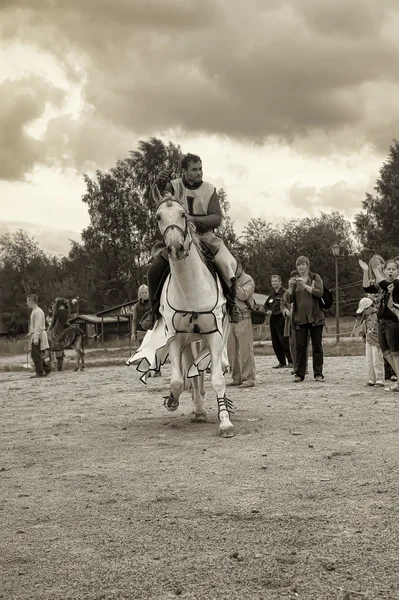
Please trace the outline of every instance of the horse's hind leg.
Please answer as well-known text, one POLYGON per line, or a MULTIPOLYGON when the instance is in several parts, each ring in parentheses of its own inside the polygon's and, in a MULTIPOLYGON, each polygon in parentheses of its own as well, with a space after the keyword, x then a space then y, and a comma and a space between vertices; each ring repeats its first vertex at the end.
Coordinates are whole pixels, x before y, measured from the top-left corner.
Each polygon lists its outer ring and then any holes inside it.
MULTIPOLYGON (((191 378, 192 384, 192 397, 194 405, 194 417, 192 422, 206 422, 207 418, 207 415, 204 404, 204 400, 201 394, 201 376, 191 378)), ((187 346, 184 350, 184 358, 185 366, 188 371, 194 360, 194 355, 193 350, 191 346, 187 346)))
POLYGON ((72 343, 72 348, 75 352, 77 361, 76 366, 74 370, 75 372, 79 371, 80 365, 80 359, 81 355, 80 352, 80 348, 78 344, 77 344, 75 340, 73 344, 72 343))
POLYGON ((179 399, 184 387, 184 379, 182 369, 182 350, 179 344, 174 340, 172 340, 169 347, 169 356, 172 368, 172 372, 170 386, 171 391, 169 397, 165 398, 164 405, 169 411, 176 411, 179 405, 179 399))

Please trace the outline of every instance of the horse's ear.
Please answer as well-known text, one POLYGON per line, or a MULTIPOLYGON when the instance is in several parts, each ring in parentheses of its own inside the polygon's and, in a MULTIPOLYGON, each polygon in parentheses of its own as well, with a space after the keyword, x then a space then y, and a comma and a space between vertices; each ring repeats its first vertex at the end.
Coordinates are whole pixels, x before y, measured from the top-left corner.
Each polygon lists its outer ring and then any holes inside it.
POLYGON ((174 196, 180 203, 184 205, 185 191, 184 185, 183 185, 182 181, 180 181, 173 185, 174 191, 174 196))
POLYGON ((159 189, 157 185, 155 184, 152 189, 152 195, 154 200, 157 205, 163 200, 163 198, 159 189))

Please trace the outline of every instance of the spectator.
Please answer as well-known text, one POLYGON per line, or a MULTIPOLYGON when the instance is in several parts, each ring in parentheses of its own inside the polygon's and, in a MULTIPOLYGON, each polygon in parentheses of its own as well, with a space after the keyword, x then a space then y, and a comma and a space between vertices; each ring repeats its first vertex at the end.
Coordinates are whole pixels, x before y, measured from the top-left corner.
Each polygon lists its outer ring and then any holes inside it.
POLYGON ((363 334, 366 344, 366 363, 368 371, 368 382, 364 385, 369 386, 384 387, 384 359, 378 341, 378 331, 377 310, 370 298, 365 297, 360 300, 357 314, 361 315, 361 326, 363 326, 363 334))
POLYGON ((284 336, 285 322, 285 318, 281 311, 281 300, 283 295, 286 290, 281 286, 281 278, 278 274, 271 277, 271 283, 273 291, 265 303, 265 307, 267 310, 267 314, 270 318, 270 325, 271 339, 274 352, 278 361, 277 365, 272 368, 276 369, 283 368, 287 366, 292 368, 293 366, 289 348, 289 338, 284 336))
POLYGON ((138 341, 140 344, 146 333, 142 327, 141 328, 140 322, 145 313, 147 313, 150 309, 149 294, 147 285, 142 284, 138 291, 138 302, 134 305, 132 313, 132 325, 131 338, 133 343, 136 344, 138 341))
MULTIPOLYGON (((138 302, 134 305, 132 313, 132 326, 131 339, 134 346, 139 346, 146 334, 146 332, 143 328, 140 323, 145 314, 150 310, 149 291, 147 285, 144 284, 140 286, 138 293, 138 302)), ((161 377, 162 375, 161 370, 147 374, 150 377, 161 377)))
POLYGON ((49 347, 46 331, 46 324, 44 312, 38 305, 38 299, 36 295, 32 294, 27 296, 27 305, 31 310, 28 347, 31 353, 31 357, 35 367, 36 374, 30 377, 33 378, 40 378, 44 376, 48 376, 51 372, 51 368, 48 357, 45 357, 45 352, 48 351, 49 347))
POLYGON ((307 358, 308 338, 309 333, 312 341, 313 367, 314 377, 316 381, 320 382, 324 380, 323 369, 323 359, 322 334, 325 323, 324 313, 320 307, 319 301, 323 294, 323 282, 319 275, 311 272, 308 257, 300 256, 295 263, 300 277, 291 277, 289 281, 289 300, 293 305, 293 318, 295 326, 296 344, 296 369, 295 382, 300 382, 305 379, 307 358))
POLYGON ((242 320, 237 323, 231 323, 230 335, 228 341, 228 355, 231 368, 233 381, 229 385, 237 386, 240 388, 247 388, 254 387, 255 383, 255 367, 253 343, 253 330, 251 316, 251 311, 254 301, 253 296, 255 287, 254 280, 241 269, 241 273, 237 276, 237 304, 242 314, 242 320))
MULTIPOLYGON (((293 365, 293 370, 291 374, 295 375, 296 361, 296 349, 295 326, 292 319, 293 305, 289 301, 289 292, 290 291, 286 290, 283 295, 281 299, 281 311, 285 319, 284 332, 284 338, 288 338, 289 349, 293 365)), ((300 276, 297 270, 293 270, 290 275, 291 278, 300 276)))

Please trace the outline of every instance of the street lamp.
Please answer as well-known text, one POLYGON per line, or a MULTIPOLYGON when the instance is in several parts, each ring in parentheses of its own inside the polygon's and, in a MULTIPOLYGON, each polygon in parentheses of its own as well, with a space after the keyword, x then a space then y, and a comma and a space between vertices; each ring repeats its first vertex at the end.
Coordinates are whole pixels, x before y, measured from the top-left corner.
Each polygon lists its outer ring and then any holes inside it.
POLYGON ((335 311, 336 317, 336 342, 339 343, 340 341, 339 318, 339 300, 338 277, 338 259, 340 252, 340 247, 337 243, 332 246, 332 252, 334 256, 335 260, 335 283, 336 291, 335 289, 336 301, 335 311))

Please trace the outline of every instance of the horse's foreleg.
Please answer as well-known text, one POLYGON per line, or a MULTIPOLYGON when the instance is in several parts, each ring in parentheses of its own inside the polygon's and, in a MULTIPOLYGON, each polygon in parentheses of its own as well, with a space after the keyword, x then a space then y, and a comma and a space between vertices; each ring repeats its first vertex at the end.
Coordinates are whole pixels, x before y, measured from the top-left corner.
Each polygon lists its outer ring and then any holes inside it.
MULTIPOLYGON (((200 376, 192 378, 192 397, 194 405, 194 415, 193 422, 206 422, 207 418, 207 415, 204 404, 204 400, 201 394, 201 387, 200 376)), ((184 350, 184 359, 186 370, 188 371, 194 360, 194 355, 192 346, 187 346, 184 350)))
POLYGON ((222 437, 234 437, 233 426, 230 420, 230 406, 225 394, 226 388, 226 384, 223 372, 222 364, 223 344, 223 337, 218 333, 206 335, 206 340, 210 351, 211 359, 211 380, 212 386, 216 393, 218 405, 219 433, 222 437))
POLYGON ((81 361, 82 363, 81 370, 85 369, 85 358, 84 345, 83 336, 81 336, 80 339, 80 343, 81 361))
POLYGON ((76 371, 80 370, 81 372, 85 368, 84 355, 83 346, 83 342, 81 337, 77 337, 79 338, 76 338, 72 345, 72 347, 76 354, 77 360, 77 364, 75 370, 76 371))
POLYGON ((170 411, 174 411, 178 409, 180 396, 184 388, 184 378, 182 370, 182 349, 178 343, 174 340, 172 340, 169 347, 169 356, 172 368, 172 372, 170 386, 171 391, 169 397, 165 398, 164 406, 170 411))

